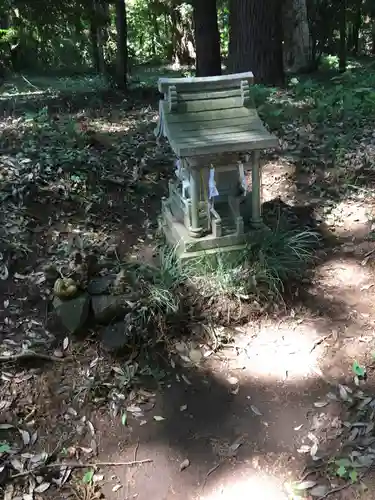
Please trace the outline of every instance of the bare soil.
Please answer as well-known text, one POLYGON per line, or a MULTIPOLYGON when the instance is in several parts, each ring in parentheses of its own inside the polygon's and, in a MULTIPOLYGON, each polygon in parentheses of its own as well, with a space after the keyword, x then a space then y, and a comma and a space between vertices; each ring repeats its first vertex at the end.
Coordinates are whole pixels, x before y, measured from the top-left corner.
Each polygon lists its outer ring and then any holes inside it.
MULTIPOLYGON (((216 330, 215 335, 226 335, 232 339, 227 346, 213 352, 195 366, 183 367, 171 362, 179 352, 172 338, 168 352, 161 350, 152 368, 158 373, 135 382, 126 404, 141 407, 141 411, 127 410, 125 423, 121 413, 113 414, 104 396, 103 379, 111 366, 122 366, 126 360, 113 358, 104 352, 93 331, 83 339, 70 339, 61 361, 36 359, 24 363, 1 362, 0 424, 11 424, 38 433, 31 453, 48 452, 56 460, 66 457, 77 462, 114 464, 95 467, 96 488, 83 482, 84 469, 74 469, 70 480, 60 490, 52 484, 40 497, 89 500, 103 496, 109 500, 206 500, 247 498, 251 496, 272 500, 291 499, 291 485, 305 476, 311 465, 311 454, 300 451, 305 444, 311 446, 311 432, 319 436, 319 447, 332 454, 341 447, 339 429, 350 411, 338 400, 323 406, 315 403, 325 401, 334 384, 353 384, 352 361, 367 367, 366 392, 373 394, 374 378, 372 353, 375 349, 375 279, 373 267, 375 244, 368 240, 372 222, 364 209, 354 203, 342 203, 340 215, 331 223, 325 220, 327 234, 334 235, 335 246, 328 249, 312 279, 284 309, 258 320, 242 321, 242 325, 216 330), (143 460, 151 461, 130 466, 118 464, 143 460)), ((42 343, 49 353, 61 349, 66 336, 48 308, 49 298, 41 295, 23 276, 43 261, 56 233, 63 235, 68 225, 81 224, 87 227, 87 208, 70 203, 64 205, 58 197, 52 201, 33 200, 28 206, 29 239, 32 251, 23 261, 19 258, 9 261, 10 278, 0 282, 0 342, 10 348, 29 339, 42 343)), ((120 260, 131 254, 149 260, 152 246, 151 230, 165 185, 163 175, 152 172, 143 177, 144 196, 134 193, 125 199, 123 188, 108 184, 104 199, 90 210, 90 227, 106 233, 120 260)), ((266 160, 264 181, 266 201, 280 196, 285 202, 297 199, 293 185, 291 166, 278 160, 266 160)), ((330 499, 342 500, 351 498, 372 499, 374 478, 368 472, 363 480, 370 490, 364 493, 337 480, 330 483, 319 473, 328 489, 346 487, 329 495, 330 499)), ((28 476, 25 482, 15 483, 14 490, 6 489, 9 500, 28 487, 28 476)), ((19 434, 0 428, 0 441, 19 440, 19 434)), ((195 341, 203 347, 207 339, 196 334, 195 341)), ((308 197, 299 196, 298 203, 307 205, 308 197)), ((47 479, 53 483, 53 473, 47 479)), ((32 446, 25 445, 24 453, 32 446)))

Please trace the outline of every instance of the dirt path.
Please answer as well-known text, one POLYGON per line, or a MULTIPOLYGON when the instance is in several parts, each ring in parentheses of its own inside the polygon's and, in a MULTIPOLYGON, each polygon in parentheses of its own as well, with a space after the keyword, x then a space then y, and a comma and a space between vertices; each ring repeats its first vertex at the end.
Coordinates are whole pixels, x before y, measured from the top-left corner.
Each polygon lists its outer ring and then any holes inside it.
MULTIPOLYGON (((209 343, 206 335, 185 335, 185 325, 177 325, 178 339, 170 339, 169 352, 152 350, 159 362, 146 363, 130 354, 117 358, 106 353, 98 340, 99 327, 93 326, 85 338, 68 338, 49 310, 51 296, 45 293, 42 267, 52 255, 64 258, 63 251, 72 232, 78 233, 114 266, 129 256, 149 260, 154 239, 156 216, 172 162, 165 149, 157 148, 152 133, 155 112, 148 102, 129 102, 127 110, 122 99, 120 107, 106 105, 87 113, 85 127, 78 125, 83 118, 71 113, 35 117, 31 136, 29 124, 20 126, 17 118, 3 124, 6 152, 1 164, 4 177, 21 192, 21 199, 9 200, 7 187, 2 224, 0 271, 7 267, 10 277, 0 280, 0 352, 5 355, 31 346, 56 355, 52 363, 38 358, 24 363, 2 362, 0 386, 0 488, 7 482, 4 463, 11 463, 12 473, 23 474, 22 481, 9 483, 5 492, 6 500, 42 498, 88 500, 99 499, 102 492, 107 500, 235 500, 252 496, 269 500, 325 498, 340 500, 359 497, 358 487, 348 487, 354 469, 346 464, 343 473, 344 481, 335 476, 336 456, 347 459, 342 446, 350 438, 358 448, 350 449, 350 464, 375 454, 371 447, 374 434, 373 373, 375 293, 372 195, 337 201, 329 212, 321 194, 311 193, 319 173, 302 174, 281 155, 265 164, 264 189, 266 203, 280 197, 293 213, 311 211, 332 244, 309 280, 278 314, 249 322, 240 328, 213 326, 209 343), (45 465, 46 459, 50 465, 65 459, 81 464, 107 462, 104 466, 62 470, 41 469, 41 476, 28 472, 32 464, 45 465), (39 149, 54 166, 41 172, 27 169, 39 149), (367 381, 353 380, 353 363, 367 368, 367 381), (315 483, 297 496, 291 485, 304 478, 315 483), (26 197, 33 174, 39 176, 35 192, 26 197), (15 155, 21 149, 27 158, 21 166, 15 155), (119 463, 144 460, 151 461, 130 467, 119 463), (185 349, 196 352, 193 362, 186 360, 185 349), (63 170, 72 163, 78 171, 63 170)), ((363 482, 371 485, 372 478, 367 466, 363 482)), ((374 499, 371 488, 359 498, 366 500, 374 499)), ((297 137, 292 126, 289 135, 297 137)))
MULTIPOLYGON (((107 434, 107 426, 100 428, 102 448, 108 460, 130 460, 137 449, 137 458, 151 458, 154 463, 132 470, 116 469, 116 478, 123 487, 114 495, 110 483, 103 488, 109 499, 135 498, 145 500, 152 496, 161 500, 181 499, 208 500, 256 497, 274 500, 291 498, 292 483, 302 477, 305 466, 311 462, 310 454, 302 453, 303 447, 311 446, 311 434, 319 434, 320 446, 330 448, 337 438, 343 412, 342 405, 335 401, 324 407, 319 405, 335 383, 352 383, 351 369, 354 359, 365 366, 371 365, 371 353, 375 347, 373 328, 375 317, 375 278, 371 265, 373 244, 363 242, 364 228, 372 225, 361 217, 353 217, 350 225, 348 219, 341 235, 344 241, 320 268, 311 287, 291 315, 277 320, 268 319, 233 331, 234 343, 230 347, 210 356, 190 380, 191 385, 171 380, 157 395, 155 408, 147 414, 147 425, 142 418, 129 420, 127 433, 119 424, 107 434), (151 419, 159 414, 166 419, 158 423, 151 419), (181 472, 180 467, 187 459, 191 465, 181 472)), ((282 186, 287 186, 287 176, 278 174, 275 185, 274 169, 270 166, 271 183, 275 192, 282 193, 282 186)), ((329 496, 333 499, 354 498, 358 490, 347 488, 329 496)), ((338 484, 332 483, 321 495, 338 484)), ((372 374, 370 370, 368 382, 372 384, 372 374)), ((371 476, 366 479, 371 487, 371 476)), ((361 498, 368 498, 364 492, 361 498)))

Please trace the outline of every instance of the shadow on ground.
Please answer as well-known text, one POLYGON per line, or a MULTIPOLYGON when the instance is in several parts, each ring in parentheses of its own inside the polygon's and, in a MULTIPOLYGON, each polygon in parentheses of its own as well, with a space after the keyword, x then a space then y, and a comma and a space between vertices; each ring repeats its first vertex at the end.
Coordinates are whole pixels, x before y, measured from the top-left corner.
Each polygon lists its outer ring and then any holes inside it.
MULTIPOLYGON (((129 411, 127 426, 122 425, 120 416, 112 418, 106 408, 78 408, 90 414, 95 427, 100 460, 116 461, 151 458, 153 462, 134 469, 115 467, 110 473, 105 469, 107 483, 104 488, 108 500, 128 498, 166 500, 189 500, 203 498, 239 498, 254 495, 271 500, 285 499, 281 492, 283 482, 298 477, 306 464, 306 457, 296 450, 305 443, 315 414, 322 411, 313 405, 331 389, 331 385, 310 371, 305 377, 270 379, 248 375, 237 359, 240 354, 233 347, 234 359, 230 364, 224 357, 204 367, 189 370, 171 369, 169 363, 160 365, 169 373, 161 385, 148 387, 156 392, 155 405, 136 420, 129 411), (267 493, 267 478, 260 491, 256 480, 266 474, 275 483, 273 492, 267 493), (236 490, 230 497, 230 483, 242 482, 243 491, 236 490), (118 477, 122 488, 114 492, 112 473, 118 477), (180 471, 180 464, 188 459, 190 464, 184 471, 180 471), (237 380, 234 388, 231 377, 237 380)), ((108 238, 113 227, 118 226, 114 243, 123 242, 119 258, 124 258, 137 246, 136 252, 140 252, 141 245, 139 241, 155 219, 159 194, 165 190, 168 171, 174 161, 171 156, 166 160, 156 155, 154 144, 151 156, 148 151, 141 152, 147 163, 136 186, 131 186, 130 168, 115 187, 112 178, 104 200, 94 201, 88 210, 88 200, 82 203, 75 215, 85 229, 100 227, 108 238), (157 171, 157 181, 148 177, 157 171), (164 160, 163 173, 157 170, 164 160), (104 225, 103 220, 110 221, 111 228, 104 225), (89 220, 84 217, 92 210, 89 220)), ((286 301, 270 317, 275 320, 274 330, 278 333, 277 323, 291 317, 291 310, 303 320, 319 317, 316 328, 322 337, 332 330, 351 326, 359 331, 363 326, 352 313, 352 307, 336 295, 328 294, 316 284, 315 278, 322 267, 340 256, 340 238, 324 232, 314 213, 316 204, 293 206, 279 200, 273 200, 264 207, 266 221, 271 225, 283 221, 295 229, 319 231, 322 243, 317 260, 307 274, 303 283, 291 283, 286 301)), ((58 190, 53 203, 29 204, 30 217, 38 222, 30 231, 30 239, 36 239, 41 256, 46 243, 39 230, 48 222, 47 212, 58 213, 56 222, 66 224, 72 220, 71 206, 61 207, 66 213, 58 212, 57 206, 62 197, 58 190)), ((50 394, 58 394, 62 379, 68 377, 70 383, 84 377, 81 366, 72 369, 68 366, 47 373, 50 394)), ((68 97, 69 103, 61 96, 46 103, 52 114, 67 109, 71 112, 86 110, 85 99, 68 97)), ((98 163, 94 168, 90 163, 86 170, 96 170, 94 178, 87 178, 87 184, 94 193, 103 174, 102 165, 105 161, 98 147, 98 163)), ((142 126, 133 130, 141 138, 153 129, 145 112, 142 126)), ((111 97, 104 93, 92 115, 103 117, 108 109, 102 103, 111 97)), ((122 131, 100 132, 105 135, 129 142, 132 134, 122 131)), ((141 95, 142 109, 149 105, 155 109, 156 96, 152 92, 149 101, 141 95)), ((233 312, 214 317, 225 325, 233 321, 233 312)), ((71 401, 64 401, 62 395, 56 425, 71 401)), ((206 320, 211 318, 198 305, 194 313, 206 320)), ((306 339, 309 353, 320 335, 306 339)), ((252 318, 251 308, 240 318, 243 323, 252 318)), ((342 410, 333 406, 329 408, 333 418, 342 410)), ((271 358, 264 361, 271 372, 275 361, 271 358)), ((116 95, 113 102, 121 105, 124 96, 116 95)), ((125 153, 121 149, 115 151, 112 160, 125 153)), ((251 366, 255 361, 249 351, 247 363, 251 366)), ((54 192, 51 186, 46 186, 49 196, 54 192)), ((121 157, 116 167, 124 169, 121 157)), ((317 358, 311 357, 311 365, 317 364, 317 358)), ((103 355, 108 364, 115 360, 103 355)), ((137 103, 128 108, 140 110, 137 103)), ((359 258, 352 256, 353 263, 358 263, 359 258)), ((170 352, 162 354, 167 360, 170 352)), ((127 153, 134 148, 131 142, 127 153)), ((33 103, 32 110, 40 105, 33 103)), ((41 308, 39 302, 33 309, 41 308)))

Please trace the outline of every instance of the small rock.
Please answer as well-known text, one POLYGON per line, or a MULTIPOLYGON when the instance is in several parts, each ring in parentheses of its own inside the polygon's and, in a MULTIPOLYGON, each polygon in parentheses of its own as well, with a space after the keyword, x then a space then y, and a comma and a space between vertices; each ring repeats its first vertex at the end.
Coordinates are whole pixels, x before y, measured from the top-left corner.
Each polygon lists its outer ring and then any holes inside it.
POLYGON ((63 325, 65 326, 70 333, 77 333, 84 325, 88 317, 90 302, 90 296, 85 293, 70 300, 62 300, 57 297, 54 298, 53 303, 54 308, 63 325))
POLYGON ((101 334, 101 340, 104 347, 110 351, 116 351, 121 349, 125 347, 129 342, 129 334, 127 326, 125 322, 120 322, 107 326, 101 334))
POLYGON ((94 295, 92 298, 92 307, 94 314, 95 320, 99 323, 103 324, 107 324, 111 322, 116 319, 122 319, 125 315, 131 308, 127 302, 127 297, 123 295, 114 296, 110 295, 94 295))
POLYGON ((87 290, 89 294, 93 295, 97 295, 110 294, 110 290, 113 285, 117 275, 109 275, 97 277, 91 280, 88 285, 87 290))

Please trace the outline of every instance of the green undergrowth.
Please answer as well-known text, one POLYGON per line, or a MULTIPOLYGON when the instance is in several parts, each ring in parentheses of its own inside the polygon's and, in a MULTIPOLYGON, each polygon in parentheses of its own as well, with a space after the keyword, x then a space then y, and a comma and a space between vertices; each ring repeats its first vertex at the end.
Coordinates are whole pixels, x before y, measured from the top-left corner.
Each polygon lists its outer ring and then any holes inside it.
MULTIPOLYGON (((176 256, 174 250, 162 245, 159 249, 159 265, 137 264, 134 270, 139 283, 145 283, 142 304, 134 310, 137 321, 143 325, 159 325, 170 317, 176 317, 183 309, 187 291, 192 291, 197 298, 213 297, 230 300, 253 301, 264 304, 270 301, 281 301, 288 285, 303 280, 316 258, 316 250, 319 244, 319 235, 311 230, 300 231, 277 228, 255 236, 245 249, 237 252, 222 252, 215 255, 208 255, 182 262, 176 256)), ((190 313, 191 318, 200 312, 193 309, 190 313)))
POLYGON ((364 119, 373 121, 375 109, 375 74, 373 62, 363 65, 351 66, 345 73, 341 73, 329 71, 310 76, 297 76, 290 78, 286 89, 272 88, 256 84, 252 89, 254 101, 261 115, 272 128, 279 129, 289 124, 291 119, 314 127, 318 125, 333 125, 352 133, 357 132, 352 127, 361 125, 364 119))
POLYGON ((277 299, 281 300, 288 284, 297 282, 303 279, 315 259, 316 251, 319 241, 319 235, 311 230, 300 231, 277 228, 266 232, 255 233, 254 237, 244 250, 233 253, 222 252, 214 256, 204 256, 188 263, 190 278, 195 285, 198 292, 205 294, 224 296, 231 298, 236 297, 244 300, 255 299, 261 302, 277 299))

